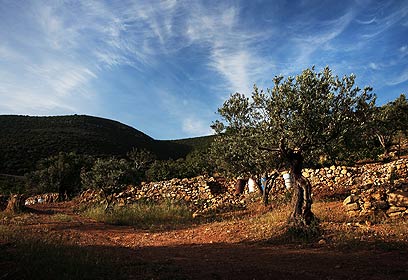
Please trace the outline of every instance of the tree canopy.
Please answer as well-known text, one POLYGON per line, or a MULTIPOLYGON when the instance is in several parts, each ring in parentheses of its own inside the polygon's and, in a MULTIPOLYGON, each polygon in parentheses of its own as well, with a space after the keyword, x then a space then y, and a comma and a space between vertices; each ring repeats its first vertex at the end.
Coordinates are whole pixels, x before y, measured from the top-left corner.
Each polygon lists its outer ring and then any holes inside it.
POLYGON ((395 100, 387 103, 380 107, 376 108, 373 119, 372 126, 373 133, 377 138, 381 145, 383 149, 384 154, 386 157, 396 135, 399 134, 407 135, 408 131, 408 101, 405 96, 406 95, 402 94, 395 100))
POLYGON ((355 139, 359 139, 367 125, 367 119, 370 113, 375 106, 375 96, 371 94, 372 88, 368 87, 362 89, 355 85, 355 75, 340 77, 334 75, 328 67, 317 73, 313 67, 304 71, 295 77, 276 76, 273 80, 274 84, 272 88, 265 91, 255 86, 250 97, 237 93, 233 94, 218 111, 222 120, 216 120, 212 126, 219 136, 214 143, 213 148, 217 159, 230 169, 241 172, 243 168, 248 168, 246 172, 254 174, 261 169, 270 170, 277 167, 282 163, 286 164, 290 170, 294 184, 294 210, 291 215, 291 220, 296 223, 309 224, 314 217, 311 211, 311 187, 309 182, 303 177, 301 172, 305 156, 310 160, 323 156, 336 157, 348 150, 350 146, 358 146, 355 139), (276 160, 265 160, 265 151, 269 152, 269 157, 276 160))
MULTIPOLYGON (((278 76, 273 79, 274 85, 271 89, 263 90, 255 86, 251 96, 247 97, 243 94, 235 93, 228 99, 218 111, 222 119, 214 122, 212 126, 222 139, 216 141, 215 146, 223 144, 226 151, 225 160, 234 165, 233 161, 241 157, 250 158, 265 158, 265 153, 256 147, 277 149, 282 142, 286 149, 301 151, 309 159, 315 160, 320 156, 327 156, 334 158, 347 150, 350 145, 351 138, 361 133, 367 122, 368 112, 375 106, 375 96, 369 92, 373 90, 369 87, 361 89, 355 85, 355 78, 354 74, 341 78, 333 75, 331 70, 327 67, 317 73, 313 67, 303 71, 299 76, 285 78, 278 76), (253 149, 245 149, 239 148, 239 143, 248 144, 253 149)), ((256 168, 251 169, 256 172, 256 168)))

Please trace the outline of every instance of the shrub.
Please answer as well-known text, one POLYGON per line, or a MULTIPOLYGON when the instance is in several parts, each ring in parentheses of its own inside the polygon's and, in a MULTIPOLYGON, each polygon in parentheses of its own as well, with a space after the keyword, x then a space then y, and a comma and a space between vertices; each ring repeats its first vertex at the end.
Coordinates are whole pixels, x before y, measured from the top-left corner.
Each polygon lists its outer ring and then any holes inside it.
POLYGON ((106 204, 105 210, 109 208, 114 199, 114 195, 124 190, 126 186, 131 180, 131 168, 127 161, 123 159, 119 159, 112 157, 108 159, 97 159, 89 172, 82 171, 81 176, 81 180, 84 187, 88 188, 92 188, 97 190, 101 190, 105 200, 106 204))

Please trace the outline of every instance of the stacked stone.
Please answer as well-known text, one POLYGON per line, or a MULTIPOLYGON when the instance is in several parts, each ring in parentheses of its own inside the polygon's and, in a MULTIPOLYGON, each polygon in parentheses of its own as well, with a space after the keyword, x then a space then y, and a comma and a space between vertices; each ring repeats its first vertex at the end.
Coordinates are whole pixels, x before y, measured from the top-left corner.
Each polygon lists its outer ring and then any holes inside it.
POLYGON ((404 183, 401 183, 397 185, 389 184, 385 184, 380 186, 376 186, 371 184, 359 189, 354 190, 352 194, 343 201, 344 208, 350 216, 369 216, 382 214, 391 217, 403 217, 408 215, 408 182, 404 183))
MULTIPOLYGON (((142 183, 140 187, 130 186, 124 191, 115 195, 114 203, 120 206, 133 203, 140 200, 149 201, 159 201, 167 199, 183 201, 198 215, 214 212, 218 213, 235 209, 245 207, 245 202, 239 197, 233 196, 233 182, 227 182, 217 178, 205 176, 200 176, 189 179, 173 179, 168 181, 164 181, 147 183, 142 183)), ((80 195, 79 200, 81 202, 90 203, 101 202, 101 193, 93 190, 87 190, 80 195)))
POLYGON ((46 194, 41 194, 29 197, 25 200, 25 205, 32 205, 38 203, 50 203, 57 202, 59 197, 59 194, 57 193, 44 193, 46 194))
MULTIPOLYGON (((303 169, 303 175, 310 180, 314 199, 337 198, 343 198, 350 195, 344 202, 346 210, 352 215, 367 215, 379 212, 383 212, 391 217, 402 216, 406 215, 406 196, 408 180, 408 159, 403 159, 385 164, 368 164, 357 167, 334 166, 316 169, 303 169)), ((139 200, 156 201, 165 199, 184 200, 197 215, 212 212, 220 212, 245 207, 245 202, 243 196, 234 196, 234 181, 222 181, 218 178, 202 176, 189 179, 174 179, 167 181, 144 183, 139 186, 130 186, 124 191, 115 196, 115 204, 122 205, 133 203, 139 200)), ((277 180, 275 186, 271 191, 271 200, 278 199, 288 194, 281 175, 277 180)), ((79 201, 86 202, 101 202, 100 192, 89 190, 81 194, 79 201)))
POLYGON ((404 189, 397 190, 393 192, 388 193, 388 201, 389 207, 386 212, 389 217, 401 217, 408 216, 408 185, 406 185, 404 189))
POLYGON ((350 190, 351 186, 353 186, 355 177, 358 172, 358 169, 354 167, 340 166, 332 166, 318 169, 304 169, 302 173, 304 177, 308 178, 311 183, 313 187, 313 194, 315 198, 319 198, 321 199, 329 197, 333 197, 337 195, 341 195, 350 190))

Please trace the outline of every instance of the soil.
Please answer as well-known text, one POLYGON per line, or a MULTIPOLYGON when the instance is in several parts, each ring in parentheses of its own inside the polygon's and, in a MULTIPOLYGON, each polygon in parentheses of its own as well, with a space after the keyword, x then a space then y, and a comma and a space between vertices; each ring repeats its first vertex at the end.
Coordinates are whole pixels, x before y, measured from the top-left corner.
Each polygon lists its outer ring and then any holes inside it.
MULTIPOLYGON (((31 206, 30 222, 24 222, 23 229, 40 234, 50 234, 62 236, 77 246, 107 253, 121 263, 120 270, 126 270, 127 279, 343 279, 408 279, 408 252, 404 249, 394 249, 367 247, 334 248, 325 243, 303 244, 281 244, 267 240, 251 240, 248 236, 248 231, 239 220, 232 223, 207 223, 169 230, 143 230, 125 226, 115 226, 97 222, 79 215, 73 211, 75 205, 68 203, 39 204, 31 206), (146 264, 155 266, 154 270, 139 270, 134 264, 146 264), (70 219, 55 219, 56 214, 62 214, 70 219)), ((7 270, 4 263, 2 265, 0 257, 0 270, 7 270)), ((4 255, 5 251, 0 245, 0 253, 4 255)), ((19 264, 8 264, 9 269, 19 264)), ((4 274, 0 273, 0 280, 4 274)))

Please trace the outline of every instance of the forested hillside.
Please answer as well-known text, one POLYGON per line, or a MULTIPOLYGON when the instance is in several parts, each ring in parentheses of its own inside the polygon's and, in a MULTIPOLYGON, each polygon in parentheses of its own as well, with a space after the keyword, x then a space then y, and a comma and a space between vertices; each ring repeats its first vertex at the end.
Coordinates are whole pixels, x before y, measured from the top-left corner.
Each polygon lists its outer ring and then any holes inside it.
POLYGON ((34 169, 38 160, 63 152, 72 152, 100 157, 113 155, 124 156, 133 148, 145 149, 150 151, 159 159, 175 159, 186 156, 191 150, 192 146, 180 140, 176 141, 162 141, 156 140, 136 129, 113 120, 83 115, 43 117, 38 117, 7 115, 1 115, 0 120, 0 173, 5 174, 22 175, 27 172, 34 169))

